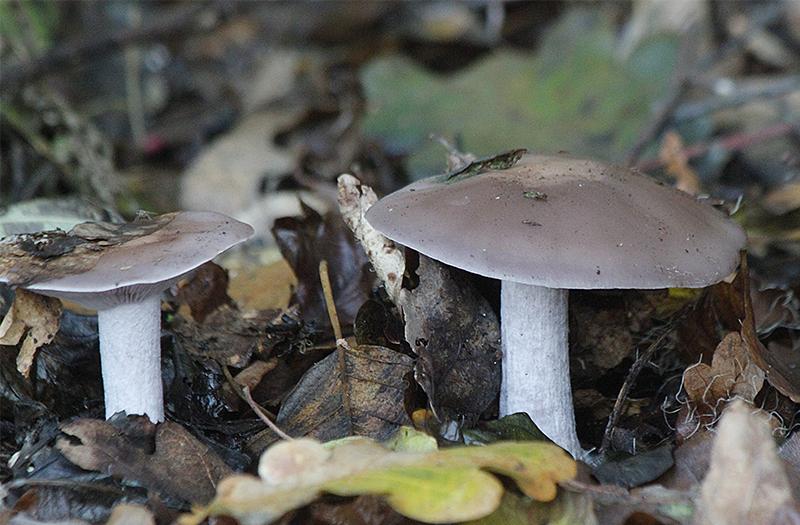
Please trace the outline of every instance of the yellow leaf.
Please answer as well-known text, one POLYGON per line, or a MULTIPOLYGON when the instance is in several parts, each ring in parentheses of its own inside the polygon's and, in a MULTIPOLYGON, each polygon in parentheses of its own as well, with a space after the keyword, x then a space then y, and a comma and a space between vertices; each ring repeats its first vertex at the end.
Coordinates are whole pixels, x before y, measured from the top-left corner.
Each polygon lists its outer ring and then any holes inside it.
POLYGON ((195 509, 194 513, 181 518, 181 525, 193 525, 212 515, 231 515, 245 525, 260 525, 273 522, 286 512, 311 502, 323 492, 344 496, 370 494, 383 496, 396 511, 410 518, 427 523, 445 523, 479 519, 498 509, 503 493, 503 484, 491 472, 504 475, 514 480, 525 494, 538 501, 549 501, 556 497, 558 482, 570 479, 576 475, 576 464, 563 450, 546 442, 500 442, 485 446, 459 447, 436 450, 428 437, 412 429, 404 428, 388 447, 365 437, 351 437, 323 444, 311 439, 301 439, 276 443, 263 454, 259 466, 260 479, 249 476, 235 476, 220 483, 216 499, 207 507, 195 509))
POLYGON ((61 309, 60 301, 54 298, 42 296, 22 289, 17 289, 14 302, 0 325, 0 345, 17 345, 24 335, 25 336, 16 361, 18 370, 24 377, 28 378, 37 349, 52 341, 59 328, 61 309))

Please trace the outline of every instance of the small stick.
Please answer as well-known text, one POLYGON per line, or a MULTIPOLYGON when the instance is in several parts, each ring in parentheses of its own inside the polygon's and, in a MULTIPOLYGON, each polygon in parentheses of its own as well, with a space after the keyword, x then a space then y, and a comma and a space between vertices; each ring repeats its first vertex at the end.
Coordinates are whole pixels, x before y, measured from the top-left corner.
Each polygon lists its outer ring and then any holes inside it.
POLYGON ((322 260, 319 265, 319 272, 327 309, 331 324, 335 334, 336 342, 337 362, 340 376, 340 380, 342 391, 342 404, 347 414, 350 432, 353 432, 353 420, 349 384, 346 380, 346 357, 345 352, 350 349, 349 345, 344 338, 334 301, 333 293, 328 270, 328 264, 326 260, 322 260))
POLYGON ((335 306, 331 284, 328 269, 328 264, 326 260, 322 260, 319 265, 320 280, 322 285, 327 311, 337 342, 343 338, 341 326, 335 306))
POLYGON ((234 391, 242 400, 246 402, 256 415, 277 435, 282 439, 289 441, 294 439, 279 428, 270 418, 275 418, 274 415, 262 407, 253 399, 248 386, 240 386, 235 380, 226 366, 222 365, 223 372, 231 387, 234 391))
POLYGON ((631 367, 625 380, 619 392, 606 426, 600 448, 598 452, 601 456, 606 453, 611 444, 613 432, 624 409, 627 403, 627 398, 634 384, 643 368, 650 360, 657 350, 662 347, 668 335, 672 332, 675 327, 676 322, 680 319, 688 312, 689 308, 684 308, 673 316, 667 325, 662 328, 662 332, 637 359, 631 367))

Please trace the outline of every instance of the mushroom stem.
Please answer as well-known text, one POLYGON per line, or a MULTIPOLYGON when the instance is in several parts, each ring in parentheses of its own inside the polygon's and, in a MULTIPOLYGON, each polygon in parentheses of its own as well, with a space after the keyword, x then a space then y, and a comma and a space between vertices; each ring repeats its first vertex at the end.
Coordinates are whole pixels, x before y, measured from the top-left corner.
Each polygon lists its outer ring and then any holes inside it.
POLYGON ((155 294, 139 302, 125 303, 98 311, 98 320, 102 374, 105 397, 105 413, 107 418, 118 412, 146 415, 154 422, 164 421, 163 390, 161 374, 160 317, 160 294, 155 294))
POLYGON ((502 366, 502 382, 500 396, 500 416, 520 412, 527 412, 540 430, 555 443, 577 457, 583 453, 576 434, 569 369, 568 336, 568 291, 507 281, 503 281, 501 294, 502 366))

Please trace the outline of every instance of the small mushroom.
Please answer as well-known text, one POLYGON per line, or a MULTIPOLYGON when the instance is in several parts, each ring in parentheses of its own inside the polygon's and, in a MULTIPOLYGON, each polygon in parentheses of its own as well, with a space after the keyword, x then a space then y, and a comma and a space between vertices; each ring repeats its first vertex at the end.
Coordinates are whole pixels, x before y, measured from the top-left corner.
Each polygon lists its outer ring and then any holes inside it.
POLYGON ((514 165, 484 170, 462 170, 462 174, 443 175, 420 180, 382 199, 366 212, 367 222, 391 239, 457 268, 501 280, 502 383, 500 397, 500 414, 527 412, 547 437, 577 457, 583 453, 576 434, 569 376, 567 290, 572 289, 703 287, 721 280, 736 268, 739 252, 747 238, 740 227, 713 208, 635 171, 594 161, 560 156, 523 155, 514 165))
POLYGON ((57 231, 21 236, 0 243, 0 282, 22 287, 44 295, 70 300, 98 311, 99 336, 106 418, 120 411, 146 415, 154 422, 164 421, 164 409, 160 360, 160 294, 200 265, 251 236, 254 230, 248 225, 221 214, 209 212, 178 212, 127 224, 81 223, 68 233, 57 231))

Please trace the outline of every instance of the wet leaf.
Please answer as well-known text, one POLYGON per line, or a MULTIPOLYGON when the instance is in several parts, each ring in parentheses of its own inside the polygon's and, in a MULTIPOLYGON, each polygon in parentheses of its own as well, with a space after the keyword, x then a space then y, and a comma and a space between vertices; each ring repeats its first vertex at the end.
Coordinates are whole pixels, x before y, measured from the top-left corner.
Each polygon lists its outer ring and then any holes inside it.
POLYGON ((623 454, 605 461, 593 470, 593 474, 601 483, 618 485, 629 488, 640 486, 658 478, 673 466, 672 446, 668 444, 645 452, 634 455, 623 454))
POLYGON ((521 412, 522 413, 511 414, 496 420, 491 420, 479 423, 477 428, 469 429, 464 431, 464 436, 470 443, 474 442, 483 444, 509 440, 518 441, 550 441, 538 428, 527 413, 521 412))
POLYGON ((0 345, 6 345, 15 346, 24 338, 17 357, 17 369, 24 377, 28 378, 37 350, 41 347, 53 341, 59 328, 61 312, 61 304, 58 299, 42 296, 19 288, 16 293, 14 302, 0 325, 0 345))
POLYGON ((777 450, 771 434, 770 427, 764 417, 758 414, 758 410, 738 400, 729 406, 722 416, 712 451, 710 468, 702 484, 696 522, 704 524, 755 525, 775 523, 773 520, 777 509, 793 501, 787 476, 777 454, 777 450))
POLYGON ((405 339, 419 358, 415 371, 415 377, 428 396, 430 404, 440 419, 475 421, 482 413, 488 409, 498 396, 501 376, 500 330, 498 321, 488 302, 456 271, 420 254, 419 285, 413 290, 403 290, 399 301, 405 320, 405 339))
POLYGON ((136 482, 157 493, 196 503, 205 503, 213 497, 218 481, 231 473, 231 469, 213 452, 178 424, 170 421, 155 425, 144 417, 129 416, 108 421, 77 419, 60 427, 68 437, 59 439, 56 446, 69 460, 84 469, 105 472, 117 478, 136 482))
POLYGON ((233 516, 246 525, 269 523, 288 511, 311 502, 324 491, 345 497, 366 494, 381 494, 395 510, 413 519, 433 523, 460 521, 479 518, 493 512, 500 503, 503 488, 497 479, 483 470, 487 470, 512 478, 526 495, 540 501, 549 501, 556 497, 556 482, 575 476, 575 463, 562 451, 551 444, 507 442, 480 447, 461 447, 423 453, 395 452, 369 439, 355 437, 324 444, 308 439, 277 443, 263 454, 259 466, 260 479, 250 476, 235 476, 222 481, 216 498, 209 506, 181 519, 183 525, 197 524, 207 516, 225 514, 233 516))
POLYGON ((365 345, 348 346, 332 353, 309 369, 292 391, 286 397, 277 416, 277 424, 291 436, 307 436, 322 440, 329 440, 355 434, 384 440, 395 433, 399 427, 411 423, 404 409, 404 399, 408 384, 407 378, 412 368, 412 359, 405 355, 382 347, 365 345))
POLYGON ((525 496, 506 491, 498 509, 491 514, 481 519, 468 522, 469 525, 570 525, 574 524, 589 525, 596 525, 598 521, 595 515, 591 498, 583 494, 562 491, 554 501, 545 503, 539 502, 525 496))
POLYGON ((246 317, 240 312, 229 306, 223 306, 213 311, 203 323, 176 316, 171 326, 183 350, 193 355, 212 359, 220 363, 239 368, 245 367, 249 362, 253 353, 264 350, 264 340, 266 336, 265 323, 270 317, 274 317, 276 313, 265 312, 261 315, 246 317))
POLYGON ((338 214, 330 212, 323 217, 309 207, 303 206, 305 216, 277 219, 272 230, 283 256, 289 263, 297 279, 297 283, 292 302, 299 304, 304 321, 313 323, 321 330, 331 329, 319 277, 319 264, 323 259, 328 262, 336 309, 342 325, 352 325, 359 308, 366 300, 372 287, 372 278, 369 273, 366 256, 338 214))

